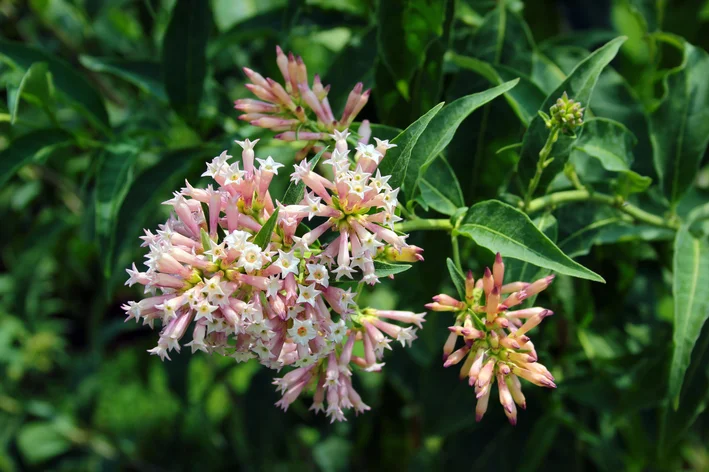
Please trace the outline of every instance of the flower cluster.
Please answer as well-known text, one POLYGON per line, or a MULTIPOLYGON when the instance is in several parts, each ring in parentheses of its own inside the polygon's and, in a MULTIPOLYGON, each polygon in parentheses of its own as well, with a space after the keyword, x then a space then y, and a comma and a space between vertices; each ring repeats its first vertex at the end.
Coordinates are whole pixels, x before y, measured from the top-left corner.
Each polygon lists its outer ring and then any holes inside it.
POLYGON ((497 380, 499 399, 510 422, 514 425, 517 420, 517 405, 524 409, 527 405, 521 389, 520 377, 538 386, 555 388, 554 378, 544 366, 537 362, 537 353, 527 333, 553 312, 539 307, 509 310, 519 305, 526 299, 546 289, 554 279, 553 275, 538 280, 532 283, 514 282, 503 285, 504 264, 498 252, 492 271, 487 267, 483 277, 475 281, 470 271, 465 281, 465 301, 459 301, 445 294, 437 295, 426 308, 436 311, 450 311, 456 314, 455 324, 449 328, 450 334, 444 348, 444 366, 448 367, 463 362, 460 372, 461 379, 467 377, 470 386, 474 386, 477 399, 476 418, 479 422, 487 409, 492 386, 497 380), (465 342, 461 348, 455 349, 459 338, 465 342))
POLYGON ((148 352, 168 360, 170 351, 180 351, 182 339, 191 328, 191 340, 184 345, 196 350, 230 356, 240 362, 255 359, 270 369, 296 368, 274 382, 284 393, 278 404, 285 410, 302 392, 315 389, 313 409, 326 412, 332 420, 344 420, 344 411, 353 407, 358 413, 368 409, 354 389, 351 381, 352 364, 368 371, 380 371, 382 355, 393 339, 404 345, 414 340, 425 315, 358 307, 353 290, 335 286, 342 276, 373 284, 378 281, 375 266, 376 260, 421 260, 420 249, 407 244, 393 229, 397 191, 387 185, 388 176, 371 175, 391 144, 378 140, 379 146, 360 145, 354 155, 355 164, 350 164, 346 140, 348 132, 336 133, 335 149, 327 162, 336 170, 332 181, 314 172, 307 160, 296 166, 291 178, 308 189, 297 204, 283 205, 271 199, 269 184, 282 166, 271 158, 255 158, 253 141, 237 142, 243 149, 241 162, 230 163, 226 151, 208 163, 205 175, 216 182, 205 189, 192 187, 189 183, 165 203, 174 209, 172 216, 155 234, 146 230, 142 243, 149 248, 145 272, 139 271, 133 263, 127 284, 143 284, 150 297, 123 305, 128 317, 152 326, 156 321, 162 326, 157 346, 148 352), (325 221, 303 235, 301 229, 313 216, 325 221), (321 243, 321 236, 330 231, 338 234, 330 243, 321 243), (363 358, 352 354, 355 343, 362 343, 363 358))
MULTIPOLYGON (((300 160, 312 150, 317 152, 321 146, 316 143, 328 140, 328 134, 336 131, 342 131, 349 127, 367 102, 370 94, 369 90, 363 91, 363 84, 358 82, 350 93, 340 119, 335 118, 327 97, 330 86, 323 86, 320 77, 316 74, 311 88, 308 78, 307 68, 301 57, 296 57, 290 52, 287 57, 277 45, 277 64, 284 79, 284 86, 270 78, 265 78, 258 73, 248 68, 242 68, 251 83, 245 86, 260 100, 240 99, 235 101, 235 109, 246 112, 239 118, 257 127, 267 128, 280 133, 275 138, 290 141, 300 140, 309 142, 298 154, 296 160, 300 160)), ((368 123, 365 119, 360 127, 359 132, 364 141, 368 141, 371 131, 368 123)))
POLYGON ((581 103, 569 98, 565 91, 562 96, 556 100, 555 104, 550 107, 550 116, 543 114, 542 116, 545 121, 547 128, 553 128, 558 129, 565 133, 573 133, 574 129, 580 127, 583 123, 583 113, 585 109, 581 107, 581 103))

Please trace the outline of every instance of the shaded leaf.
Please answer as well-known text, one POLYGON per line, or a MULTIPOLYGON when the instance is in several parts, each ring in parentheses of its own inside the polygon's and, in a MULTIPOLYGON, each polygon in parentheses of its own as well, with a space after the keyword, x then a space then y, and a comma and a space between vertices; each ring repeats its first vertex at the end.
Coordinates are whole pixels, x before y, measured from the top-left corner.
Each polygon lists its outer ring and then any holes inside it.
POLYGON ((145 60, 129 60, 106 57, 105 58, 82 55, 79 59, 82 65, 93 71, 107 73, 122 79, 136 86, 144 92, 152 95, 162 101, 167 102, 167 96, 162 78, 162 71, 160 62, 145 60))
POLYGON ((17 437, 17 445, 24 459, 31 464, 38 464, 53 458, 70 450, 72 446, 71 442, 55 423, 47 422, 31 422, 24 425, 20 430, 17 437))
POLYGON ((27 100, 46 110, 51 110, 54 100, 54 88, 51 75, 48 71, 48 65, 42 62, 32 64, 23 77, 18 88, 12 96, 13 100, 9 100, 12 95, 8 94, 8 107, 11 114, 11 124, 15 124, 19 111, 20 102, 23 97, 27 100))
POLYGON ((459 208, 464 207, 463 195, 457 178, 447 161, 442 157, 433 162, 427 170, 426 175, 419 182, 419 186, 421 193, 421 197, 426 205, 441 213, 451 216, 457 212, 459 208))
POLYGON ((686 227, 682 227, 677 233, 674 246, 673 275, 674 321, 673 342, 674 346, 669 376, 669 396, 676 411, 678 407, 684 378, 690 360, 692 351, 704 324, 709 316, 709 293, 706 289, 709 283, 709 243, 703 238, 695 238, 686 227))
POLYGON ((79 107, 96 124, 105 131, 109 129, 108 116, 101 96, 94 88, 82 73, 74 67, 63 60, 41 50, 19 43, 4 40, 0 40, 0 55, 5 56, 22 69, 27 69, 37 62, 45 62, 52 77, 57 90, 63 94, 68 100, 79 107))
POLYGON ((59 145, 67 145, 73 142, 71 135, 63 130, 51 128, 31 132, 14 139, 7 148, 0 152, 0 186, 4 185, 22 166, 31 162, 38 154, 47 152, 59 145))
POLYGON ((178 0, 172 12, 171 18, 163 39, 162 61, 165 89, 171 105, 180 116, 191 124, 196 120, 204 89, 204 83, 207 69, 206 50, 211 20, 210 2, 199 0, 178 0))
POLYGON ((633 160, 632 148, 637 140, 625 126, 613 120, 602 118, 594 118, 586 121, 583 126, 583 132, 575 144, 574 149, 581 151, 590 156, 598 159, 606 170, 618 172, 629 170, 633 160))
POLYGON ((528 77, 519 72, 504 66, 495 66, 471 57, 456 55, 450 55, 451 59, 453 63, 460 67, 477 73, 494 85, 501 85, 506 81, 518 79, 518 84, 504 95, 509 104, 522 123, 527 126, 533 118, 537 115, 537 111, 545 99, 545 95, 539 87, 528 77))
POLYGON ((665 93, 658 107, 650 114, 650 125, 654 162, 664 194, 673 206, 692 185, 699 165, 709 142, 709 55, 705 51, 686 42, 681 38, 665 34, 656 37, 677 47, 683 51, 683 61, 680 66, 670 71, 663 80, 665 93))
POLYGON ((465 300, 465 276, 450 258, 446 258, 446 264, 447 268, 452 281, 458 293, 459 300, 465 300))
POLYGON ((603 278, 572 260, 559 249, 546 235, 537 228, 527 215, 511 206, 495 200, 489 200, 476 204, 470 208, 463 219, 458 232, 474 240, 477 244, 494 252, 500 252, 502 256, 522 260, 544 268, 550 269, 558 273, 595 281, 604 282, 603 278))
POLYGON ((110 146, 103 154, 97 174, 94 206, 95 212, 96 233, 101 243, 101 251, 104 256, 104 271, 107 277, 110 275, 112 268, 110 264, 115 240, 115 227, 119 210, 132 182, 132 174, 133 166, 138 156, 138 149, 130 145, 110 146))

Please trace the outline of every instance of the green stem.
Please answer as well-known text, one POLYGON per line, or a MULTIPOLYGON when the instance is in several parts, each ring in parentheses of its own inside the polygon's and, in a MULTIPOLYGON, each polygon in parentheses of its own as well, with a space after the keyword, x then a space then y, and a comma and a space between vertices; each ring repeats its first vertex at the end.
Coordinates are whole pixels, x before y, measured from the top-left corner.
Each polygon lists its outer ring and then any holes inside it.
POLYGON ((453 260, 456 266, 459 270, 463 271, 461 263, 460 253, 458 240, 457 235, 451 234, 451 240, 452 246, 453 260))
POLYGON ((395 224, 394 229, 400 232, 407 232, 421 230, 429 230, 450 231, 454 228, 449 219, 428 219, 416 218, 395 224))
POLYGON ((531 199, 538 186, 545 167, 548 163, 549 156, 551 152, 554 143, 558 139, 559 131, 556 127, 550 131, 550 133, 542 149, 539 153, 539 157, 536 168, 536 172, 533 178, 530 182, 528 189, 525 196, 524 205, 524 209, 528 211, 531 199))
POLYGON ((576 190, 556 192, 533 200, 526 205, 526 209, 528 213, 533 213, 551 207, 566 203, 585 201, 589 201, 603 204, 611 206, 631 216, 637 221, 651 225, 675 230, 679 228, 679 222, 675 220, 669 220, 643 210, 629 203, 621 198, 596 192, 592 193, 584 189, 582 190, 576 190))

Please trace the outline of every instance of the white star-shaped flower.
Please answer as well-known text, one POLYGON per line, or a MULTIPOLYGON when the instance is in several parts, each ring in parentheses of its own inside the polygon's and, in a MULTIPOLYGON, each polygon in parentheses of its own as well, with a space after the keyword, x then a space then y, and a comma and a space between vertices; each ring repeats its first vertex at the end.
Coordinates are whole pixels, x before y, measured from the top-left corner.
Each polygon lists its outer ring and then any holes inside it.
POLYGON ((327 336, 328 340, 335 344, 339 344, 347 334, 347 328, 344 320, 341 320, 331 326, 331 330, 329 335, 327 336))
POLYGON ((232 156, 228 155, 226 149, 218 156, 214 158, 211 162, 207 164, 207 170, 201 175, 204 177, 214 177, 218 176, 227 162, 232 156))
POLYGON ((261 255, 262 255, 260 247, 252 243, 246 243, 239 258, 237 265, 243 268, 248 272, 260 269, 263 263, 261 255))
POLYGON ((352 279, 352 275, 355 271, 352 267, 345 265, 340 265, 334 270, 333 271, 336 275, 336 280, 340 280, 342 276, 346 276, 347 278, 352 279))
POLYGON ((251 235, 247 232, 239 230, 234 230, 225 237, 224 241, 229 249, 240 251, 242 250, 248 241, 248 239, 251 235))
POLYGON ((319 284, 327 288, 329 284, 329 275, 327 270, 325 266, 321 264, 306 264, 309 274, 305 281, 311 281, 319 284))
POLYGON ((296 183, 302 180, 306 176, 310 173, 310 163, 306 160, 304 160, 299 164, 294 165, 294 171, 291 175, 291 179, 290 180, 296 183))
POLYGON ((376 150, 376 147, 370 144, 358 143, 356 150, 361 154, 361 158, 365 158, 373 161, 378 164, 383 156, 380 152, 376 150))
POLYGON ((267 289, 267 296, 270 297, 276 296, 281 289, 282 284, 278 276, 275 275, 268 278, 267 289))
POLYGON ((277 162, 270 156, 265 159, 256 158, 260 165, 259 170, 263 172, 268 172, 273 174, 278 175, 278 169, 285 166, 277 162))
POLYGON ((246 171, 239 169, 239 164, 240 163, 236 162, 229 166, 225 173, 226 178, 225 179, 224 185, 235 184, 239 184, 243 178, 246 174, 246 171))
POLYGON ((209 321, 213 321, 212 313, 218 309, 218 307, 210 304, 207 300, 204 300, 195 306, 195 311, 196 313, 195 318, 195 322, 203 318, 209 321))
POLYGON ((241 141, 235 140, 235 144, 236 143, 245 151, 253 150, 255 146, 259 141, 261 139, 257 139, 253 141, 252 141, 247 138, 243 141, 241 141))
POLYGON ((300 260, 294 255, 294 251, 285 252, 279 249, 278 251, 279 255, 278 260, 273 264, 277 267, 281 269, 281 275, 284 279, 289 272, 297 276, 299 272, 299 266, 300 260))
POLYGON ((295 303, 308 303, 315 308, 315 299, 321 292, 315 289, 315 285, 309 285, 305 286, 298 283, 299 295, 295 303))
POLYGON ((288 334, 293 340, 296 344, 306 345, 310 340, 314 339, 317 334, 310 319, 304 320, 295 319, 292 327, 288 330, 288 334))

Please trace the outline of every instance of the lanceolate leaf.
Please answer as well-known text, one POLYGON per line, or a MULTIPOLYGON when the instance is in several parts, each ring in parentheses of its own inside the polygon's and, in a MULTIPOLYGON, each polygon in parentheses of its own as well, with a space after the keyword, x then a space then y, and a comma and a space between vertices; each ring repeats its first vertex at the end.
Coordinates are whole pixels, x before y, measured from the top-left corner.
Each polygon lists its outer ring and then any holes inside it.
POLYGON ((162 71, 161 64, 155 61, 141 60, 129 60, 110 58, 103 58, 87 56, 80 56, 80 62, 87 68, 93 71, 111 74, 117 77, 133 84, 143 91, 152 95, 162 101, 167 102, 167 96, 162 78, 162 71))
POLYGON ((674 313, 673 353, 669 377, 669 395, 676 410, 679 406, 680 394, 686 371, 690 361, 692 351, 704 324, 709 316, 709 292, 706 288, 709 284, 709 242, 704 238, 697 238, 692 235, 687 228, 683 227, 677 233, 674 247, 673 278, 674 313))
MULTIPOLYGON (((304 197, 305 185, 301 180, 299 183, 291 182, 287 189, 281 202, 284 205, 290 205, 299 203, 304 197)), ((326 152, 328 148, 326 147, 315 155, 309 162, 311 169, 314 169, 324 152, 326 152)))
POLYGON ((413 266, 410 264, 396 264, 380 261, 374 261, 375 271, 375 275, 378 277, 386 277, 400 273, 405 271, 411 268, 413 266))
POLYGON ((463 273, 458 269, 453 261, 449 258, 447 258, 446 263, 451 279, 455 287, 461 300, 465 300, 465 277, 463 273))
POLYGON ((637 140, 633 134, 622 124, 606 118, 594 118, 586 121, 583 127, 583 133, 577 141, 574 148, 585 153, 590 156, 598 159, 606 170, 618 172, 629 170, 633 160, 632 149, 637 140))
POLYGON ((104 130, 108 130, 109 125, 107 113, 101 96, 88 81, 83 74, 74 67, 64 61, 41 50, 11 41, 0 40, 0 55, 7 57, 20 68, 27 69, 36 62, 43 62, 47 64, 57 90, 61 92, 66 98, 81 109, 96 124, 104 130))
POLYGON ((70 134, 60 129, 44 129, 31 132, 13 140, 7 148, 0 152, 0 186, 2 186, 24 165, 30 163, 37 154, 52 148, 58 145, 69 144, 73 141, 70 134))
POLYGON ((422 65, 428 48, 434 40, 443 35, 444 31, 442 26, 445 15, 445 2, 432 2, 425 0, 378 0, 377 5, 377 13, 379 29, 377 35, 379 56, 391 75, 396 88, 403 97, 408 100, 411 96, 409 82, 415 71, 422 65))
POLYGON ((261 249, 265 249, 268 245, 271 239, 273 232, 278 220, 278 216, 280 207, 276 207, 275 211, 271 215, 259 231, 254 238, 254 244, 258 245, 261 249))
POLYGON ((110 265, 113 249, 118 212, 132 182, 132 170, 139 151, 136 147, 128 145, 109 148, 103 154, 100 167, 97 174, 95 197, 95 213, 96 233, 102 246, 101 251, 104 256, 104 268, 106 276, 110 275, 110 265))
POLYGON ((654 162, 664 194, 673 206, 693 183, 699 165, 709 142, 709 54, 703 50, 692 45, 674 36, 663 34, 657 37, 683 50, 683 61, 681 65, 670 72, 664 79, 665 94, 661 103, 650 116, 650 123, 654 162))
POLYGON ((426 174, 419 182, 419 186, 421 193, 421 197, 426 205, 441 213, 448 215, 452 215, 458 211, 458 209, 464 206, 463 194, 458 179, 445 158, 441 157, 435 160, 427 170, 426 174))
POLYGON ((407 192, 407 199, 412 200, 418 184, 430 164, 445 148, 449 144, 462 121, 478 108, 511 89, 517 84, 519 80, 513 80, 483 92, 472 94, 458 99, 445 106, 431 120, 429 124, 421 135, 417 142, 409 164, 411 171, 407 173, 404 182, 404 188, 407 192))
POLYGON ((39 62, 33 64, 26 72, 14 96, 13 102, 8 107, 11 114, 11 123, 15 125, 18 115, 21 101, 23 97, 27 100, 46 110, 51 110, 54 100, 54 88, 50 73, 48 71, 48 65, 43 62, 39 62))
POLYGON ((532 119, 537 115, 537 111, 545 99, 545 95, 539 87, 528 77, 522 73, 501 65, 495 66, 475 58, 452 54, 449 59, 457 66, 477 73, 494 85, 502 85, 507 80, 519 79, 515 87, 506 92, 504 96, 512 109, 524 125, 528 126, 532 119))
MULTIPOLYGON (((625 38, 621 37, 611 41, 590 55, 576 66, 567 78, 554 92, 549 95, 542 106, 541 110, 547 112, 553 103, 565 92, 572 98, 581 102, 584 106, 588 104, 599 76, 602 71, 616 55, 625 38)), ((522 191, 526 190, 535 174, 540 152, 546 142, 549 132, 542 118, 538 115, 532 121, 524 137, 518 168, 518 173, 522 191)), ((551 154, 554 159, 544 172, 537 190, 542 191, 546 188, 553 178, 563 167, 576 140, 562 135, 554 145, 551 154)), ((583 128, 577 132, 583 133, 583 128)))
POLYGON ((191 123, 196 120, 200 101, 202 97, 207 68, 206 57, 206 50, 211 20, 210 2, 199 0, 178 0, 172 12, 172 16, 163 40, 162 60, 165 88, 171 105, 185 120, 191 123))
POLYGON ((604 282, 602 277, 570 259, 546 236, 537 228, 527 215, 511 206, 495 200, 489 200, 477 204, 470 208, 462 221, 458 233, 471 238, 479 245, 487 248, 494 252, 499 252, 504 256, 522 260, 538 266, 550 269, 558 273, 600 282, 604 282))
POLYGON ((413 123, 395 138, 391 141, 398 146, 388 150, 387 153, 380 166, 382 174, 388 174, 392 176, 388 183, 394 188, 401 186, 405 179, 410 159, 417 142, 434 116, 440 111, 444 104, 439 103, 413 123))

